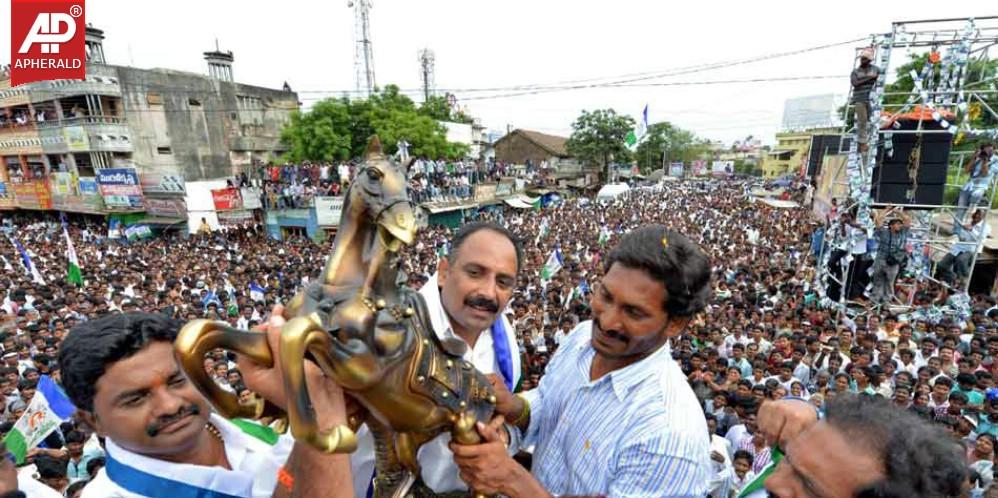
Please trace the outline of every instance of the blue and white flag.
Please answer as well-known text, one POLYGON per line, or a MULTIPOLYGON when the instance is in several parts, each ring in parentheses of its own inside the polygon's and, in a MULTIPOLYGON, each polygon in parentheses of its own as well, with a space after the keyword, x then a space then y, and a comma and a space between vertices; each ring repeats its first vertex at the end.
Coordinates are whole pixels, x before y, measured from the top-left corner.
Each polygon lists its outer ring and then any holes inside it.
POLYGON ((29 254, 21 244, 20 242, 15 239, 11 239, 15 247, 18 251, 21 257, 23 266, 34 282, 43 285, 47 283, 37 268, 33 264, 29 254))
POLYGON ((563 264, 562 255, 559 248, 556 247, 549 257, 542 269, 541 276, 542 282, 550 281, 557 272, 562 268, 563 264))
POLYGON ((221 303, 214 291, 207 289, 202 299, 202 304, 205 309, 212 303, 214 302, 217 306, 221 307, 221 303))
POLYGON ((263 302, 265 299, 265 289, 259 285, 255 281, 250 283, 249 290, 249 295, 252 300, 256 302, 263 302))
POLYGON ((28 451, 34 448, 65 421, 69 419, 75 411, 75 407, 62 390, 49 376, 43 375, 39 377, 37 388, 31 402, 23 414, 17 421, 11 431, 5 436, 4 440, 7 450, 13 454, 18 464, 24 463, 28 451))

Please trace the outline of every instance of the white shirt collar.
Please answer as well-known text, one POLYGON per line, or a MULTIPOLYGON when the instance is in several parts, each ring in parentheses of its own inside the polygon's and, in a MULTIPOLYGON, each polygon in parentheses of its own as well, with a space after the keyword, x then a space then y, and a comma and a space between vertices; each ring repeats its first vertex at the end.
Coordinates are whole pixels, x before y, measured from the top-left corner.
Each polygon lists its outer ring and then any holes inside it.
POLYGON ((109 437, 105 442, 107 452, 111 457, 125 465, 161 478, 182 482, 202 488, 214 490, 237 496, 251 496, 255 476, 250 472, 238 470, 251 446, 262 443, 246 435, 221 416, 212 413, 208 420, 218 429, 224 442, 226 457, 233 470, 228 470, 221 467, 174 463, 134 453, 116 444, 109 437))
MULTIPOLYGON (((419 291, 426 304, 431 324, 438 339, 442 342, 456 339, 467 345, 466 341, 455 333, 441 299, 438 280, 438 275, 434 273, 419 291)), ((468 347, 464 355, 464 359, 471 362, 477 368, 486 373, 498 373, 498 366, 494 350, 494 340, 491 328, 487 327, 480 334, 474 348, 468 347)), ((512 362, 513 385, 518 384, 522 372, 516 339, 516 333, 511 323, 506 317, 502 316, 507 336, 512 362)))

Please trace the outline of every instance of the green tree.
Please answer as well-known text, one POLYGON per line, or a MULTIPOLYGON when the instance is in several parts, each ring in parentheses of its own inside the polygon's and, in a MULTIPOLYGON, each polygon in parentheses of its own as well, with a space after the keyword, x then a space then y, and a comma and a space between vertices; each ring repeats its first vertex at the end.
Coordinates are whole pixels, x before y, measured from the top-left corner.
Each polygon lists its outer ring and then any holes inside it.
POLYGON ((428 100, 422 103, 419 107, 419 112, 423 115, 439 121, 454 122, 468 124, 472 124, 473 119, 462 112, 453 110, 445 96, 431 96, 428 100))
POLYGON ((288 123, 282 131, 281 139, 288 148, 285 159, 289 161, 297 162, 305 160, 328 161, 345 160, 350 158, 352 154, 351 111, 348 102, 340 99, 326 99, 315 104, 311 110, 304 113, 297 111, 293 112, 288 123))
POLYGON ((581 116, 572 124, 573 131, 566 144, 569 153, 584 163, 597 164, 601 166, 601 179, 605 181, 606 169, 611 160, 620 163, 630 162, 631 153, 624 141, 629 131, 634 128, 635 122, 631 117, 619 115, 612 109, 601 109, 590 112, 583 109, 581 116))
MULTIPOLYGON (((897 69, 898 79, 885 87, 885 101, 888 111, 895 111, 908 100, 914 87, 914 81, 911 75, 912 71, 921 75, 930 54, 913 54, 910 61, 897 69)), ((976 59, 972 58, 968 65, 966 79, 967 85, 965 89, 969 94, 974 90, 988 90, 988 84, 974 84, 979 81, 992 80, 998 75, 998 59, 976 59)), ((973 99, 968 107, 971 111, 971 125, 975 128, 993 128, 998 126, 998 118, 981 107, 980 103, 973 99)), ((991 93, 977 94, 993 109, 998 110, 998 95, 991 93)), ((928 78, 930 82, 938 82, 941 77, 942 65, 938 64, 929 71, 928 78)), ((926 83, 927 87, 935 84, 926 83)))
POLYGON ((363 153, 371 136, 378 134, 387 154, 396 153, 398 141, 403 139, 410 143, 410 154, 436 159, 443 158, 459 158, 467 154, 468 148, 465 144, 450 143, 446 139, 446 128, 433 118, 422 113, 410 98, 400 93, 399 88, 393 84, 363 100, 329 99, 318 102, 309 112, 293 114, 290 121, 282 131, 282 139, 288 148, 284 159, 295 162, 304 160, 327 161, 343 160, 360 157, 363 153))
POLYGON ((757 163, 745 160, 739 159, 735 160, 733 169, 735 173, 739 174, 757 176, 762 176, 762 169, 757 163))
POLYGON ((659 122, 649 126, 647 134, 637 147, 635 157, 642 173, 647 174, 663 166, 663 157, 666 163, 681 161, 687 163, 700 157, 707 149, 706 141, 697 138, 693 132, 681 129, 668 122, 659 122))

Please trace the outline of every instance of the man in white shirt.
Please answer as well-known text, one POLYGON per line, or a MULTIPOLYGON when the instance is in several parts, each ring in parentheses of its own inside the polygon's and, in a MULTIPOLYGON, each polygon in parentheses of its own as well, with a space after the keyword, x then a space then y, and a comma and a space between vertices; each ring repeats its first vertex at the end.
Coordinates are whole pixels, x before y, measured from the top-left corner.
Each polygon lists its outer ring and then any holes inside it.
POLYGON ((254 318, 255 311, 253 306, 247 304, 243 306, 242 313, 238 319, 236 325, 237 328, 244 330, 250 330, 250 322, 254 320, 258 320, 258 318, 254 318))
POLYGON ((772 348, 772 343, 764 337, 763 329, 760 327, 756 327, 752 329, 750 343, 755 343, 758 347, 758 353, 767 357, 772 348))
POLYGON ((562 342, 568 335, 571 331, 574 325, 572 320, 568 318, 565 318, 561 320, 560 328, 556 330, 553 336, 554 343, 559 346, 562 342))
POLYGON ((970 265, 974 255, 982 252, 984 239, 989 236, 990 229, 989 225, 984 219, 984 209, 978 209, 973 212, 970 224, 962 224, 955 216, 953 217, 954 231, 960 241, 952 245, 950 250, 937 265, 938 279, 953 284, 959 279, 964 279, 970 276, 970 265))
POLYGON ((736 343, 741 344, 744 346, 750 342, 750 338, 743 333, 743 329, 740 325, 736 325, 730 335, 727 335, 727 329, 722 328, 721 332, 725 334, 723 350, 725 358, 731 358, 733 354, 732 348, 736 343))
MULTIPOLYGON (((439 339, 485 374, 494 374, 493 383, 498 382, 511 392, 521 379, 521 366, 515 332, 505 317, 497 312, 506 308, 512 296, 521 260, 521 250, 518 242, 505 228, 491 223, 472 223, 462 227, 451 241, 451 249, 447 257, 440 260, 437 273, 418 291, 426 303, 433 329, 439 339)), ((446 433, 423 445, 418 456, 423 478, 414 485, 424 494, 427 488, 435 494, 466 493, 468 488, 461 479, 448 444, 451 437, 446 433)), ((351 455, 355 494, 359 498, 368 496, 374 471, 375 457, 373 439, 365 426, 358 431, 358 450, 351 455)), ((517 431, 509 431, 515 439, 517 431)))
MULTIPOLYGON (((63 343, 59 356, 63 385, 81 420, 106 439, 106 465, 84 489, 83 498, 174 498, 182 496, 260 498, 289 495, 292 491, 303 496, 316 496, 319 481, 338 498, 352 496, 347 456, 326 455, 246 420, 227 420, 213 413, 206 400, 187 379, 173 356, 173 342, 183 323, 160 314, 130 313, 108 316, 76 326, 63 343), (282 469, 297 479, 278 485, 278 472, 282 469)), ((342 391, 313 368, 308 380, 315 389, 313 401, 324 427, 347 422, 342 391)), ((279 371, 247 364, 240 365, 251 388, 279 404, 286 400, 279 371)), ((274 322, 268 331, 271 347, 275 351, 281 322, 274 322)), ((274 309, 278 318, 282 309, 274 309)))
POLYGON ((729 441, 725 438, 716 434, 717 426, 717 418, 711 414, 706 414, 706 418, 710 437, 710 454, 712 471, 708 485, 708 497, 713 498, 728 498, 735 476, 730 456, 732 452, 729 441))
POLYGON ((915 355, 914 363, 916 370, 928 364, 928 360, 936 355, 937 342, 931 337, 923 337, 921 340, 921 349, 916 352, 915 355))

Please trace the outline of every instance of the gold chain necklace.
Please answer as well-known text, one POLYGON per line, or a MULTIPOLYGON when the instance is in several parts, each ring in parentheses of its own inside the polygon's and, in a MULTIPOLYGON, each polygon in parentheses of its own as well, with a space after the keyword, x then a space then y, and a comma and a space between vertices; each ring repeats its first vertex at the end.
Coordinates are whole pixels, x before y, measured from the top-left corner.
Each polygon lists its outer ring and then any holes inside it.
POLYGON ((224 439, 219 429, 209 422, 205 427, 208 432, 215 437, 221 442, 222 442, 224 447, 224 439))

